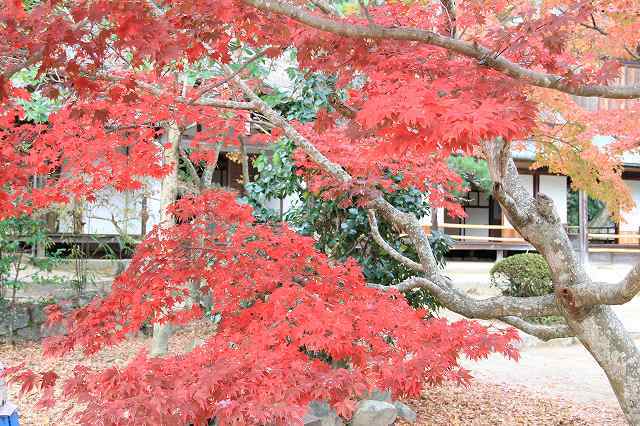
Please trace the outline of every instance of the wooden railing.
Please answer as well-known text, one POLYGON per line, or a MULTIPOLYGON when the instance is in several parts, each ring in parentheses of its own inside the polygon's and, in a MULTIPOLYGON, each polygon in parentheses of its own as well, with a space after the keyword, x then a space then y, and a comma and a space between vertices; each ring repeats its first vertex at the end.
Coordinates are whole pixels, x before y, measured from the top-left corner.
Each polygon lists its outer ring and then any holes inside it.
POLYGON ((495 230, 499 230, 508 229, 513 230, 513 228, 505 225, 495 225, 473 224, 462 224, 446 223, 438 224, 438 228, 449 228, 466 229, 495 230))
MULTIPOLYGON (((596 240, 601 239, 610 240, 614 240, 619 243, 612 244, 612 247, 589 247, 589 252, 612 253, 640 253, 640 248, 626 247, 615 247, 622 244, 618 242, 625 239, 636 240, 632 245, 640 245, 640 234, 601 233, 588 233, 589 240, 596 240)), ((501 237, 487 236, 465 235, 449 235, 452 239, 462 242, 485 242, 489 243, 493 242, 514 243, 527 243, 522 237, 501 237)), ((444 229, 479 230, 507 230, 518 233, 514 228, 504 225, 463 224, 449 223, 439 223, 437 229, 444 229)), ((430 226, 427 225, 424 227, 430 230, 430 226)))

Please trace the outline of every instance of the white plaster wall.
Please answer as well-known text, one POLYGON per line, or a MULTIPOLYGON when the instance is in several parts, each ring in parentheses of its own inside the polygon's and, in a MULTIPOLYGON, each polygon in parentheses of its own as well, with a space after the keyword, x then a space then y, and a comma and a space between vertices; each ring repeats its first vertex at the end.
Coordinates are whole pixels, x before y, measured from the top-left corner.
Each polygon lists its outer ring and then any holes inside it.
MULTIPOLYGON (((83 220, 85 224, 83 234, 118 234, 118 230, 111 220, 112 215, 122 230, 126 230, 129 235, 139 235, 141 231, 141 205, 143 194, 147 193, 147 211, 149 216, 147 220, 146 229, 148 233, 158 222, 160 210, 159 195, 160 183, 154 180, 147 183, 144 190, 123 192, 119 192, 112 189, 105 189, 95 194, 96 201, 85 204, 83 210, 83 220)), ((71 207, 67 205, 59 216, 59 231, 65 233, 73 233, 73 225, 71 207)))
POLYGON ((159 221, 160 211, 159 190, 161 185, 157 182, 150 184, 146 191, 135 191, 119 192, 112 190, 106 190, 97 196, 97 201, 88 205, 85 212, 85 232, 91 234, 117 234, 118 230, 110 220, 112 213, 121 229, 132 235, 139 235, 141 231, 141 215, 143 194, 147 192, 147 211, 149 215, 145 231, 149 232, 159 221))
MULTIPOLYGON (((434 210, 432 207, 423 217, 419 219, 419 223, 423 226, 431 226, 432 224, 432 215, 434 210)), ((437 217, 438 224, 444 223, 444 219, 445 215, 444 208, 440 207, 435 209, 436 219, 437 217)))
MULTIPOLYGON (((466 224, 470 224, 487 225, 489 222, 489 208, 466 208, 467 217, 465 221, 466 224)), ((477 236, 488 237, 489 233, 487 229, 464 229, 464 235, 471 236, 477 236)))
POLYGON ((567 223, 567 178, 564 176, 540 175, 540 181, 539 192, 540 192, 548 196, 553 200, 554 204, 562 223, 567 223))
MULTIPOLYGON (((286 197, 282 200, 282 214, 284 214, 293 206, 299 201, 299 197, 295 195, 291 195, 286 197)), ((280 203, 280 199, 270 199, 263 202, 265 207, 276 211, 280 211, 281 204, 280 203)))
POLYGON ((640 222, 640 181, 633 181, 625 180, 625 182, 628 186, 630 190, 636 205, 631 211, 622 213, 622 220, 620 224, 620 231, 625 232, 632 232, 636 233, 639 232, 640 222))

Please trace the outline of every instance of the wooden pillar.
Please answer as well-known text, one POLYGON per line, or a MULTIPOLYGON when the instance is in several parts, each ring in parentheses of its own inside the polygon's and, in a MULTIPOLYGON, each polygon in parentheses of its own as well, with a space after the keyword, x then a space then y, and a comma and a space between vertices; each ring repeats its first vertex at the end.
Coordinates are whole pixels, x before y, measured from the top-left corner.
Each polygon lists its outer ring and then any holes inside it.
POLYGON ((584 191, 580 190, 579 193, 579 228, 578 243, 580 260, 586 267, 589 263, 588 252, 588 195, 584 191))
POLYGON ((532 187, 534 197, 538 195, 540 188, 540 175, 538 171, 534 171, 533 176, 533 189, 532 187))
POLYGON ((147 232, 147 223, 149 218, 148 205, 148 200, 146 194, 142 196, 141 205, 141 218, 140 216, 141 222, 141 236, 143 239, 147 232))
POLYGON ((242 134, 239 138, 240 144, 241 161, 242 169, 242 192, 246 194, 246 186, 250 183, 249 166, 249 160, 247 152, 246 141, 245 137, 242 134))
POLYGON ((431 208, 431 229, 437 231, 438 229, 438 219, 437 214, 438 216, 438 212, 437 208, 431 208))

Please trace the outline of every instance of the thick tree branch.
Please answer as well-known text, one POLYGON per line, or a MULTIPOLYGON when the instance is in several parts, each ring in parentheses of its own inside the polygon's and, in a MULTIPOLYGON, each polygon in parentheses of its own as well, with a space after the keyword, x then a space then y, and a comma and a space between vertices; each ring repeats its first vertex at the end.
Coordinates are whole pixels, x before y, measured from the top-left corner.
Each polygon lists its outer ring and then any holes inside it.
MULTIPOLYGON (((567 235, 556 212, 550 199, 543 194, 539 194, 534 198, 523 185, 518 176, 517 168, 510 156, 505 160, 503 153, 508 150, 509 144, 503 140, 485 141, 482 146, 488 163, 490 175, 494 183, 494 196, 500 203, 507 218, 524 239, 531 243, 539 253, 543 255, 549 264, 557 292, 564 297, 560 292, 563 283, 570 282, 577 285, 591 282, 585 270, 580 264, 567 235)), ((567 306, 575 304, 572 302, 567 306)))
POLYGON ((255 7, 261 10, 286 16, 308 26, 324 31, 352 38, 388 39, 399 40, 415 41, 444 48, 450 51, 475 59, 481 64, 491 68, 515 79, 525 81, 532 85, 544 88, 554 89, 566 93, 579 96, 621 99, 631 99, 640 98, 640 86, 574 85, 560 76, 532 70, 510 61, 502 56, 498 56, 494 51, 480 45, 441 35, 434 32, 416 28, 404 27, 390 27, 354 25, 331 18, 315 15, 302 7, 275 0, 242 0, 247 4, 255 7))
MULTIPOLYGON (((255 106, 253 102, 236 101, 214 98, 191 99, 181 96, 176 96, 176 101, 184 104, 203 106, 209 106, 219 108, 241 110, 254 110, 255 106)), ((136 84, 141 88, 156 96, 162 96, 164 93, 162 89, 157 87, 152 84, 143 81, 137 80, 136 84)), ((109 80, 118 81, 118 78, 108 77, 109 80)))
POLYGON ((449 31, 452 38, 457 38, 457 27, 456 23, 457 19, 457 8, 456 6, 457 0, 441 0, 444 9, 447 14, 447 16, 449 23, 449 31))
POLYGON ((637 263, 623 280, 615 284, 591 283, 580 285, 570 289, 566 289, 567 292, 571 292, 576 304, 582 306, 601 304, 612 305, 619 305, 624 304, 632 300, 640 291, 640 263, 637 263))
POLYGON ((396 285, 386 286, 375 284, 367 284, 370 287, 385 291, 393 289, 403 292, 416 288, 427 289, 443 306, 452 311, 468 318, 483 319, 498 319, 511 316, 526 317, 557 315, 558 309, 555 296, 551 295, 532 297, 516 297, 498 296, 485 299, 474 299, 465 295, 458 290, 451 287, 443 287, 426 278, 418 277, 412 277, 396 285))
POLYGON ((515 316, 510 316, 501 318, 500 320, 526 333, 536 337, 544 341, 560 338, 572 337, 575 335, 566 323, 548 326, 546 325, 536 324, 515 316))
POLYGON ((200 179, 197 171, 187 152, 184 149, 180 148, 180 157, 185 164, 190 178, 191 178, 191 184, 195 187, 199 187, 200 179))
POLYGON ((333 4, 326 0, 310 0, 312 4, 319 8, 322 12, 328 15, 335 16, 340 16, 339 12, 338 11, 334 6, 333 4))
POLYGON ((374 240, 379 244, 381 248, 391 256, 395 260, 409 268, 420 272, 424 272, 424 268, 418 263, 409 258, 406 257, 393 248, 381 235, 379 231, 376 215, 374 210, 370 209, 367 212, 372 235, 374 240))

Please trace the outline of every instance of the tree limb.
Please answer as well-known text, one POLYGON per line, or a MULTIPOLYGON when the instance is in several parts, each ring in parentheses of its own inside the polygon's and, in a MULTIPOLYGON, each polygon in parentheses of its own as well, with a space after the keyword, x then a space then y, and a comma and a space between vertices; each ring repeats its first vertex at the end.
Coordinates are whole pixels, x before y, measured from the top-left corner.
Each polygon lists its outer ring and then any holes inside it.
POLYGON ((583 284, 566 290, 567 292, 571 292, 577 305, 586 306, 599 304, 614 305, 619 305, 624 304, 632 300, 640 291, 640 263, 637 263, 631 270, 620 282, 614 284, 594 283, 583 284))
POLYGON ((420 272, 424 272, 422 265, 403 255, 393 248, 381 235, 379 231, 376 215, 374 210, 370 209, 367 212, 372 235, 374 240, 379 244, 382 249, 386 252, 394 259, 405 266, 409 268, 420 272))
POLYGON ((333 4, 326 0, 310 0, 312 4, 319 8, 322 12, 328 15, 339 17, 340 15, 338 11, 334 6, 333 4))
MULTIPOLYGON (((191 99, 181 96, 177 96, 175 101, 182 103, 201 106, 209 106, 218 108, 242 110, 252 110, 256 108, 253 102, 236 101, 214 98, 191 99)), ((163 90, 149 83, 143 81, 137 80, 136 83, 139 87, 151 93, 156 96, 163 96, 163 90)), ((112 77, 108 79, 114 80, 112 77)), ((120 80, 116 78, 115 80, 120 80)))
MULTIPOLYGON (((266 50, 261 51, 263 52, 259 52, 247 60, 235 71, 234 70, 233 76, 238 75, 250 65, 257 60, 261 58, 266 54, 266 50)), ((200 98, 214 89, 223 85, 224 84, 228 83, 229 79, 230 78, 226 78, 213 84, 202 88, 197 92, 196 98, 200 98)))
POLYGON ((218 142, 215 146, 215 161, 210 164, 206 165, 200 181, 200 188, 203 189, 211 187, 212 183, 213 175, 217 166, 217 164, 222 146, 222 142, 218 142))
POLYGON ((544 341, 560 338, 572 337, 575 335, 568 325, 566 323, 554 325, 546 325, 536 324, 515 316, 509 316, 507 317, 500 318, 500 320, 526 333, 536 337, 544 341))
POLYGON ((579 96, 619 99, 633 99, 640 98, 640 86, 575 85, 560 76, 532 70, 510 61, 502 56, 496 56, 494 51, 480 45, 441 35, 432 31, 408 27, 390 27, 355 25, 322 16, 315 15, 301 7, 276 0, 242 0, 247 4, 262 10, 286 16, 301 23, 320 30, 351 38, 385 39, 415 41, 444 48, 448 50, 477 60, 481 64, 500 72, 512 78, 524 81, 535 86, 556 90, 566 93, 579 96))
POLYGON ((198 187, 200 182, 200 177, 199 179, 198 173, 193 163, 189 157, 186 151, 182 148, 180 148, 180 156, 186 165, 186 167, 192 182, 191 183, 194 187, 198 187))
POLYGON ((393 289, 403 292, 416 288, 427 289, 443 306, 452 311, 468 318, 483 319, 497 319, 514 316, 523 317, 530 317, 556 315, 559 313, 555 296, 551 295, 531 297, 518 297, 498 296, 485 299, 474 299, 465 295, 458 290, 451 287, 444 287, 422 277, 412 277, 396 285, 386 286, 375 284, 368 284, 369 287, 385 291, 393 289))

